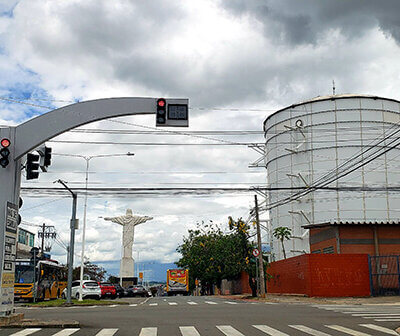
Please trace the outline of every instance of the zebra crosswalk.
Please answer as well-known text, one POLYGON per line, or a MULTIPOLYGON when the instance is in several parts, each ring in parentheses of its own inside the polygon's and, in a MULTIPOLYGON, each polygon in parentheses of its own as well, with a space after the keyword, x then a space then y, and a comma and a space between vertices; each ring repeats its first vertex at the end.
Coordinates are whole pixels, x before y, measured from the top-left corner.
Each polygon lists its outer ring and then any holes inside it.
POLYGON ((174 302, 176 301, 163 300, 151 301, 143 303, 122 304, 104 305, 82 306, 58 307, 50 307, 46 308, 36 307, 17 307, 17 309, 29 310, 34 309, 69 309, 86 309, 106 308, 137 307, 155 307, 164 305, 173 306, 177 306, 188 305, 192 306, 207 305, 241 305, 245 304, 258 305, 273 305, 278 303, 270 302, 253 302, 239 301, 217 300, 194 301, 192 299, 188 301, 184 301, 174 302))
POLYGON ((372 320, 378 322, 400 322, 400 305, 314 305, 314 307, 325 310, 337 312, 349 315, 356 317, 360 317, 368 320, 372 320))
MULTIPOLYGON (((257 324, 259 325, 240 326, 240 327, 229 325, 215 325, 213 335, 228 336, 240 336, 253 335, 256 330, 264 335, 275 336, 285 336, 298 335, 299 330, 303 335, 320 336, 330 336, 337 335, 337 331, 341 334, 356 336, 398 335, 394 330, 375 324, 361 324, 349 326, 335 325, 323 325, 315 326, 299 325, 273 326, 257 324)), ((50 336, 77 336, 82 335, 105 336, 112 336, 125 335, 126 331, 121 330, 117 328, 107 328, 99 330, 72 328, 68 328, 56 332, 50 336)), ((201 329, 194 326, 178 326, 174 335, 169 331, 167 336, 209 336, 209 330, 202 333, 201 329)), ((2 329, 10 332, 6 336, 29 336, 27 335, 39 336, 44 332, 46 336, 51 335, 40 328, 28 328, 15 332, 11 329, 2 329)), ((143 327, 137 333, 130 331, 128 335, 145 336, 151 336, 166 335, 160 327, 143 327)))

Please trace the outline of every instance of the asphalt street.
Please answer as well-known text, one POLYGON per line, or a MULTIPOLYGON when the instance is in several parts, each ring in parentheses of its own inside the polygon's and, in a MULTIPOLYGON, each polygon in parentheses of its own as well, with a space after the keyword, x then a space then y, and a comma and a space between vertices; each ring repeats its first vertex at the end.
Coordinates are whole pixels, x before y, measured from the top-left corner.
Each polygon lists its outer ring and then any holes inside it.
POLYGON ((147 336, 178 336, 265 336, 306 335, 325 336, 346 335, 363 336, 396 335, 394 329, 400 326, 400 305, 324 305, 252 302, 228 300, 214 297, 181 297, 159 297, 147 299, 130 299, 130 305, 122 306, 118 305, 86 307, 40 308, 18 308, 17 312, 24 312, 26 318, 76 320, 81 322, 81 329, 27 329, 23 330, 9 329, 0 329, 0 335, 13 335, 22 336, 26 335, 43 336, 50 335, 65 336, 96 335, 101 336, 124 335, 147 336))

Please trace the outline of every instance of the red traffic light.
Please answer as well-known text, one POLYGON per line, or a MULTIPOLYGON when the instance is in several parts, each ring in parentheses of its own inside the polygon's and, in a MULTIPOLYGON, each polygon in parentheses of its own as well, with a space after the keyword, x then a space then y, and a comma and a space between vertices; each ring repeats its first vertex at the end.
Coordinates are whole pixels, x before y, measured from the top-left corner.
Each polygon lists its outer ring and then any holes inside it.
POLYGON ((7 139, 5 138, 1 140, 1 146, 5 148, 9 147, 10 145, 10 141, 7 139))
POLYGON ((157 105, 160 107, 164 107, 166 103, 165 99, 161 98, 159 100, 158 98, 157 105))

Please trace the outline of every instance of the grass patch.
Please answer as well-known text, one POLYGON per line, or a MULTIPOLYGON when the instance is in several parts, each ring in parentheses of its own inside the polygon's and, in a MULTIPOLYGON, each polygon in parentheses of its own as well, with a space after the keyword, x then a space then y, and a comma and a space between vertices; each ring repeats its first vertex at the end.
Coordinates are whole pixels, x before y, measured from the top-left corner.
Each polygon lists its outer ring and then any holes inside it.
MULTIPOLYGON (((75 300, 77 299, 72 299, 72 305, 80 306, 107 305, 115 305, 113 304, 121 305, 125 305, 130 304, 127 302, 120 301, 102 300, 88 299, 81 301, 75 300)), ((24 304, 24 306, 35 307, 56 307, 69 306, 71 305, 67 304, 65 299, 56 299, 58 300, 40 301, 42 302, 28 303, 24 304)))

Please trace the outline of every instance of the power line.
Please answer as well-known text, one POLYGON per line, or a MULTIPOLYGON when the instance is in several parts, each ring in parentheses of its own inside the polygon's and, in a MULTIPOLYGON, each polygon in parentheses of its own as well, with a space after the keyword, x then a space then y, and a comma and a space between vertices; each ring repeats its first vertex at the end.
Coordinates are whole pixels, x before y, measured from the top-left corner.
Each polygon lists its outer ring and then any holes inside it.
POLYGON ((215 141, 222 141, 226 143, 172 143, 150 142, 123 142, 101 141, 93 141, 71 140, 51 140, 47 143, 57 143, 78 144, 104 145, 123 145, 146 146, 244 146, 248 147, 250 145, 263 145, 263 143, 252 143, 236 142, 238 143, 231 142, 227 142, 222 140, 212 139, 215 141))

